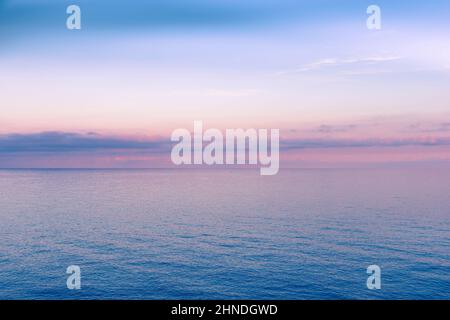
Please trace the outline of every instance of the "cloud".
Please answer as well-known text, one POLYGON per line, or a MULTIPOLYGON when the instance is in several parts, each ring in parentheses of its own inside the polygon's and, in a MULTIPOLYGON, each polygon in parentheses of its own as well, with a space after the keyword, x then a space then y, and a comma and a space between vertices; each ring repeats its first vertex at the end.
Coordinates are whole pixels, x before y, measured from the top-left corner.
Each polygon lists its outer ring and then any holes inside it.
POLYGON ((370 65, 388 62, 396 61, 401 59, 401 57, 395 56, 371 56, 373 57, 357 58, 346 59, 330 58, 324 59, 311 63, 304 65, 299 68, 293 70, 280 72, 279 75, 291 74, 307 72, 320 70, 326 68, 346 66, 366 65, 370 65))
POLYGON ((205 90, 184 90, 174 91, 170 92, 171 95, 190 96, 214 97, 228 97, 232 98, 237 97, 244 97, 253 96, 263 92, 261 90, 251 89, 237 89, 233 90, 221 89, 207 89, 205 90))
POLYGON ((341 133, 348 132, 352 131, 357 128, 357 126, 352 124, 348 124, 350 125, 322 125, 313 130, 313 131, 321 133, 341 133))
MULTIPOLYGON (((16 134, 0 135, 0 154, 35 153, 56 153, 97 152, 99 151, 127 153, 140 152, 156 154, 170 153, 172 142, 168 139, 138 139, 111 137, 104 136, 95 133, 83 134, 63 132, 53 132, 47 132, 27 134, 16 134)), ((450 138, 420 138, 398 139, 372 139, 355 140, 347 139, 285 139, 280 141, 281 150, 319 148, 342 148, 381 147, 424 146, 450 146, 450 138)), ((332 132, 340 128, 336 128, 323 126, 318 129, 327 132, 332 132)), ((351 125, 347 129, 349 130, 353 129, 351 125)), ((343 126, 341 130, 347 130, 343 126)))
POLYGON ((418 132, 425 133, 441 133, 450 132, 450 122, 445 122, 441 123, 435 124, 428 125, 430 124, 425 124, 419 123, 413 124, 408 127, 408 131, 418 132))
POLYGON ((87 134, 83 134, 62 132, 41 132, 43 133, 23 134, 16 134, 0 135, 0 153, 38 153, 42 152, 49 153, 80 152, 106 151, 123 150, 137 150, 156 153, 160 153, 169 150, 170 145, 170 140, 144 140, 109 137, 103 136, 92 132, 87 134))
POLYGON ((419 146, 423 147, 426 146, 450 146, 450 138, 427 138, 391 139, 364 139, 360 140, 344 139, 293 139, 280 141, 280 148, 283 150, 308 149, 317 149, 340 148, 358 148, 381 147, 396 147, 419 146))

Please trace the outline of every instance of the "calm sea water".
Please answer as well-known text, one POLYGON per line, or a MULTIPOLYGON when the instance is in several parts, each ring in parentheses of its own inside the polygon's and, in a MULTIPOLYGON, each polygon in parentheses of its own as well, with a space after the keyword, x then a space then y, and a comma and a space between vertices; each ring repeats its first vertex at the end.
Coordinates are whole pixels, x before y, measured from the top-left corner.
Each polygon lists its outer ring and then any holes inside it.
POLYGON ((283 170, 275 177, 261 177, 258 171, 236 170, 22 170, 0 171, 0 299, 298 299, 450 299, 450 169, 368 169, 364 170, 283 170), (82 288, 77 291, 67 290, 65 269, 70 265, 81 266, 82 288), (366 268, 374 263, 382 268, 382 289, 377 291, 368 290, 366 268))

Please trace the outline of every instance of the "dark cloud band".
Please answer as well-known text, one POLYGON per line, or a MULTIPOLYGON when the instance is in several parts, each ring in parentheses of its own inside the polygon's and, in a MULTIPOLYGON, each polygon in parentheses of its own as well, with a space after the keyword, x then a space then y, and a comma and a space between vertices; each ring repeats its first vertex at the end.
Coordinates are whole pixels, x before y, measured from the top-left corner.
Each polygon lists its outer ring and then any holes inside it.
MULTIPOLYGON (((57 153, 80 152, 106 151, 111 152, 115 151, 128 152, 132 152, 136 151, 148 153, 161 153, 170 152, 172 144, 169 139, 147 139, 147 140, 127 138, 102 136, 94 133, 87 134, 83 134, 63 132, 41 132, 43 133, 23 134, 14 134, 0 135, 0 154, 13 153, 57 153)), ((350 148, 387 147, 424 146, 450 146, 450 138, 436 138, 430 139, 411 138, 407 139, 364 139, 360 140, 342 139, 298 139, 280 140, 280 150, 311 149, 350 148)))

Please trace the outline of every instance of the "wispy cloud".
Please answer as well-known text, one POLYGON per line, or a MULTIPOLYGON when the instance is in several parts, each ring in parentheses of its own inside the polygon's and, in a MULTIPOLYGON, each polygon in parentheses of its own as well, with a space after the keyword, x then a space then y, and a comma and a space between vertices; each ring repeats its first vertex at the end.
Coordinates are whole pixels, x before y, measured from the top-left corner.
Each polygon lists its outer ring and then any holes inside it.
POLYGON ((185 90, 173 91, 169 93, 172 95, 191 96, 214 97, 228 97, 232 98, 235 97, 242 97, 253 96, 258 94, 262 92, 261 90, 251 89, 237 89, 233 90, 225 89, 207 89, 205 90, 185 90))
POLYGON ((353 124, 350 124, 346 125, 321 125, 313 130, 313 131, 321 133, 328 133, 326 134, 333 133, 340 133, 349 132, 355 130, 357 127, 358 126, 353 124))
POLYGON ((426 133, 441 133, 450 132, 450 122, 443 122, 441 123, 435 124, 431 124, 417 123, 410 125, 407 129, 408 131, 426 133))
POLYGON ((377 147, 381 148, 386 147, 427 146, 450 146, 450 138, 439 138, 425 137, 423 138, 393 139, 363 139, 359 140, 353 139, 296 139, 284 140, 280 142, 280 145, 283 150, 304 149, 317 149, 340 148, 364 148, 377 147))
POLYGON ((336 58, 328 58, 324 59, 304 65, 296 69, 285 71, 279 72, 278 75, 282 75, 300 73, 313 71, 317 71, 325 68, 329 68, 347 66, 366 65, 370 65, 388 62, 398 61, 402 58, 398 56, 371 56, 373 57, 340 59, 336 58))

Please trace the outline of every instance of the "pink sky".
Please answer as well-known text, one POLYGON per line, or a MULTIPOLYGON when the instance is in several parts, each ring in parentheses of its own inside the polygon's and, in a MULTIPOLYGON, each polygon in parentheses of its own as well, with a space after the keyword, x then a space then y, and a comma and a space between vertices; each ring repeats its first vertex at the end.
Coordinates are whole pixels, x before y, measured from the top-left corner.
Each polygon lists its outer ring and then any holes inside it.
MULTIPOLYGON (((0 31, 4 27, 15 32, 3 36, 0 55, 0 167, 151 167, 166 166, 170 155, 168 143, 172 131, 178 128, 192 129, 194 120, 200 120, 209 128, 276 128, 281 130, 282 145, 293 142, 294 148, 281 150, 284 166, 328 166, 348 164, 449 161, 450 115, 450 43, 448 35, 448 14, 436 14, 446 11, 418 2, 416 9, 382 2, 389 15, 381 30, 372 32, 365 27, 366 12, 350 2, 344 7, 335 6, 332 16, 316 8, 294 19, 291 11, 277 3, 267 3, 266 16, 255 18, 254 24, 234 26, 236 17, 230 17, 230 25, 212 19, 204 25, 172 16, 160 26, 147 27, 145 20, 140 27, 120 28, 107 19, 101 21, 108 26, 99 28, 98 21, 91 21, 80 32, 44 26, 53 19, 53 11, 41 12, 30 22, 10 18, 0 23, 0 31), (409 17, 420 14, 424 18, 412 21, 409 17), (87 140, 90 150, 83 147, 87 140)), ((26 4, 16 8, 12 4, 1 9, 8 18, 27 8, 26 4)), ((235 3, 234 9, 246 11, 252 8, 235 3)), ((113 14, 123 12, 123 8, 111 8, 113 14)))

